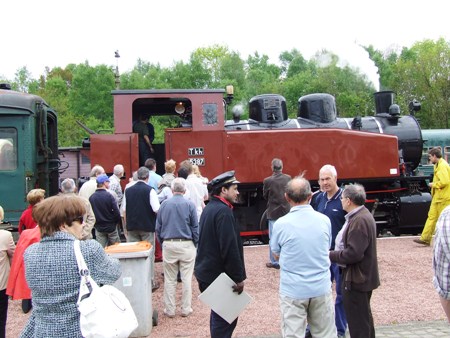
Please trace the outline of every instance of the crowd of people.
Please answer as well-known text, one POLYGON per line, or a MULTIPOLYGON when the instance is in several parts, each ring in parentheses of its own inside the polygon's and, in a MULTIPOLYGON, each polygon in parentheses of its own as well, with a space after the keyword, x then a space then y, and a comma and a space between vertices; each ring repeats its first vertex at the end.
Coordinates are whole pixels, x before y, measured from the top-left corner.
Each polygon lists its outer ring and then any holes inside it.
MULTIPOLYGON (((104 247, 121 242, 121 230, 127 242, 148 241, 153 246, 151 261, 163 261, 164 291, 164 315, 172 319, 179 313, 183 318, 192 315, 192 276, 196 278, 200 292, 204 291, 224 272, 235 282, 232 292, 243 293, 246 274, 240 227, 234 216, 233 207, 239 197, 238 182, 234 170, 222 173, 210 181, 202 176, 198 168, 187 160, 177 164, 172 158, 165 163, 165 173, 161 176, 156 173, 156 161, 150 157, 129 179, 122 191, 124 168, 120 163, 113 167, 113 175, 107 176, 102 165, 92 167, 89 180, 77 191, 75 180, 68 178, 61 182, 61 194, 45 199, 45 191, 38 189, 31 190, 27 197, 30 206, 21 217, 19 241, 15 244, 9 231, 0 230, 0 338, 5 336, 8 297, 22 300, 22 311, 32 313, 20 337, 81 337, 76 303, 79 289, 79 278, 73 245, 75 239, 81 240, 81 250, 93 277, 99 284, 113 284, 120 276, 120 261, 105 254, 104 247), (182 283, 181 301, 177 307, 176 292, 178 282, 182 283)), ((275 157, 270 164, 272 174, 263 181, 263 195, 267 202, 267 218, 270 240, 267 267, 280 270, 279 300, 283 337, 344 337, 348 329, 352 338, 376 337, 370 304, 372 293, 380 284, 376 243, 377 231, 374 216, 365 206, 366 196, 364 187, 357 183, 339 187, 337 169, 331 164, 324 165, 318 173, 320 190, 313 193, 309 182, 301 175, 292 178, 283 172, 283 161, 275 157), (332 293, 332 282, 336 282, 336 298, 332 293)), ((433 284, 438 292, 442 306, 450 323, 450 205, 450 196, 447 192, 450 186, 450 168, 438 150, 432 148, 429 160, 435 164, 435 174, 430 186, 433 196, 428 219, 419 244, 429 246, 436 227, 433 262, 434 272, 433 284)), ((230 323, 211 309, 210 320, 210 337, 232 337, 238 318, 230 323)), ((159 288, 152 263, 152 290, 159 288)), ((0 206, 0 220, 4 218, 0 206)))
MULTIPOLYGON (((282 322, 282 334, 287 337, 322 337, 326 338, 345 337, 347 326, 352 338, 375 337, 374 325, 370 307, 371 292, 380 285, 376 251, 376 224, 372 215, 364 205, 366 197, 363 186, 356 184, 348 185, 343 189, 337 185, 337 172, 334 166, 326 164, 319 171, 319 191, 313 195, 309 181, 300 175, 289 180, 286 185, 274 185, 272 181, 281 179, 283 164, 280 159, 272 159, 272 176, 264 179, 264 190, 269 209, 283 194, 290 207, 279 216, 270 229, 270 249, 275 261, 279 264, 280 276, 279 298, 282 322), (336 281, 336 294, 334 305, 331 284, 336 281)), ((266 267, 273 267, 275 263, 269 262, 266 267)))

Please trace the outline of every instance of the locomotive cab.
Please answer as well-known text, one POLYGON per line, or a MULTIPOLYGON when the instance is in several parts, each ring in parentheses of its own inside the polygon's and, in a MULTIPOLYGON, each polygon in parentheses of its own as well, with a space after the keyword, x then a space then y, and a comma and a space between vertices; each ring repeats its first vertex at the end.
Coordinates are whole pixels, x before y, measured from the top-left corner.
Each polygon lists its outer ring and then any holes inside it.
POLYGON ((218 131, 223 131, 225 123, 225 116, 224 89, 215 89, 198 90, 192 89, 162 90, 116 90, 112 92, 114 103, 114 123, 115 133, 111 135, 91 135, 91 163, 100 163, 106 168, 111 168, 118 163, 123 164, 128 177, 139 168, 138 134, 133 133, 133 124, 138 120, 140 115, 144 114, 150 117, 150 123, 154 118, 163 119, 168 126, 164 131, 164 143, 153 143, 155 151, 153 155, 157 163, 157 172, 162 175, 164 171, 164 161, 171 158, 175 159, 178 163, 186 159, 200 166, 203 172, 205 166, 215 172, 220 170, 221 163, 212 161, 206 166, 204 152, 215 153, 220 153, 218 131))

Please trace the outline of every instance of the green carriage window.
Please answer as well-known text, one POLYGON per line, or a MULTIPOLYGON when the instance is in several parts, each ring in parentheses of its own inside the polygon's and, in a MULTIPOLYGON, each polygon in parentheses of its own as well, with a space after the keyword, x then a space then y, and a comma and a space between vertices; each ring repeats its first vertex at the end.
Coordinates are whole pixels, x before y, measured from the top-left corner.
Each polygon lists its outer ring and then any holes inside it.
POLYGON ((444 148, 443 157, 447 162, 449 161, 450 157, 450 147, 445 146, 444 148))
MULTIPOLYGON (((431 164, 429 161, 429 156, 428 151, 436 147, 429 146, 431 147, 424 147, 422 153, 421 163, 422 165, 426 165, 431 164)), ((443 153, 441 147, 437 147, 440 148, 441 148, 442 155, 445 160, 447 160, 447 158, 450 153, 450 147, 445 147, 445 151, 443 153)))
POLYGON ((17 130, 13 128, 0 128, 0 171, 8 171, 17 169, 17 130))

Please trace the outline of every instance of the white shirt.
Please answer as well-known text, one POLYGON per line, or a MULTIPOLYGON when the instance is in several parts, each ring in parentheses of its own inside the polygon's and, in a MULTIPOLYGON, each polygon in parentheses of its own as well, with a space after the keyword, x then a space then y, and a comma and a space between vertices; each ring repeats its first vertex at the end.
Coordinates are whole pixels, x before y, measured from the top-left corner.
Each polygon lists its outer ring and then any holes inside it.
MULTIPOLYGON (((160 204, 157 193, 156 192, 153 188, 152 190, 151 188, 149 198, 152 209, 155 213, 157 213, 160 207, 160 204)), ((123 198, 122 205, 122 209, 125 210, 126 210, 126 196, 125 193, 123 198)), ((147 184, 145 181, 141 181, 143 182, 147 184)))

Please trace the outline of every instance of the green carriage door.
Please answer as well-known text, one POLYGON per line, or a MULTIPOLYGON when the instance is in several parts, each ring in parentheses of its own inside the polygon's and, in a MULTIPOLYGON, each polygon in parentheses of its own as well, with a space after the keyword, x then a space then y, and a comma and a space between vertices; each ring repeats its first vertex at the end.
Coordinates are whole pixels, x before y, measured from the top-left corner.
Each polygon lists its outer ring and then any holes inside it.
MULTIPOLYGON (((5 220, 17 226, 21 214, 27 206, 26 197, 27 192, 31 189, 31 182, 28 182, 25 174, 25 163, 26 157, 24 153, 25 141, 23 136, 25 128, 25 122, 26 117, 21 117, 16 115, 9 117, 2 117, 0 128, 0 205, 4 208, 5 214, 5 220)), ((32 155, 31 153, 28 156, 28 161, 32 155)), ((29 144, 26 148, 30 148, 29 144)))

